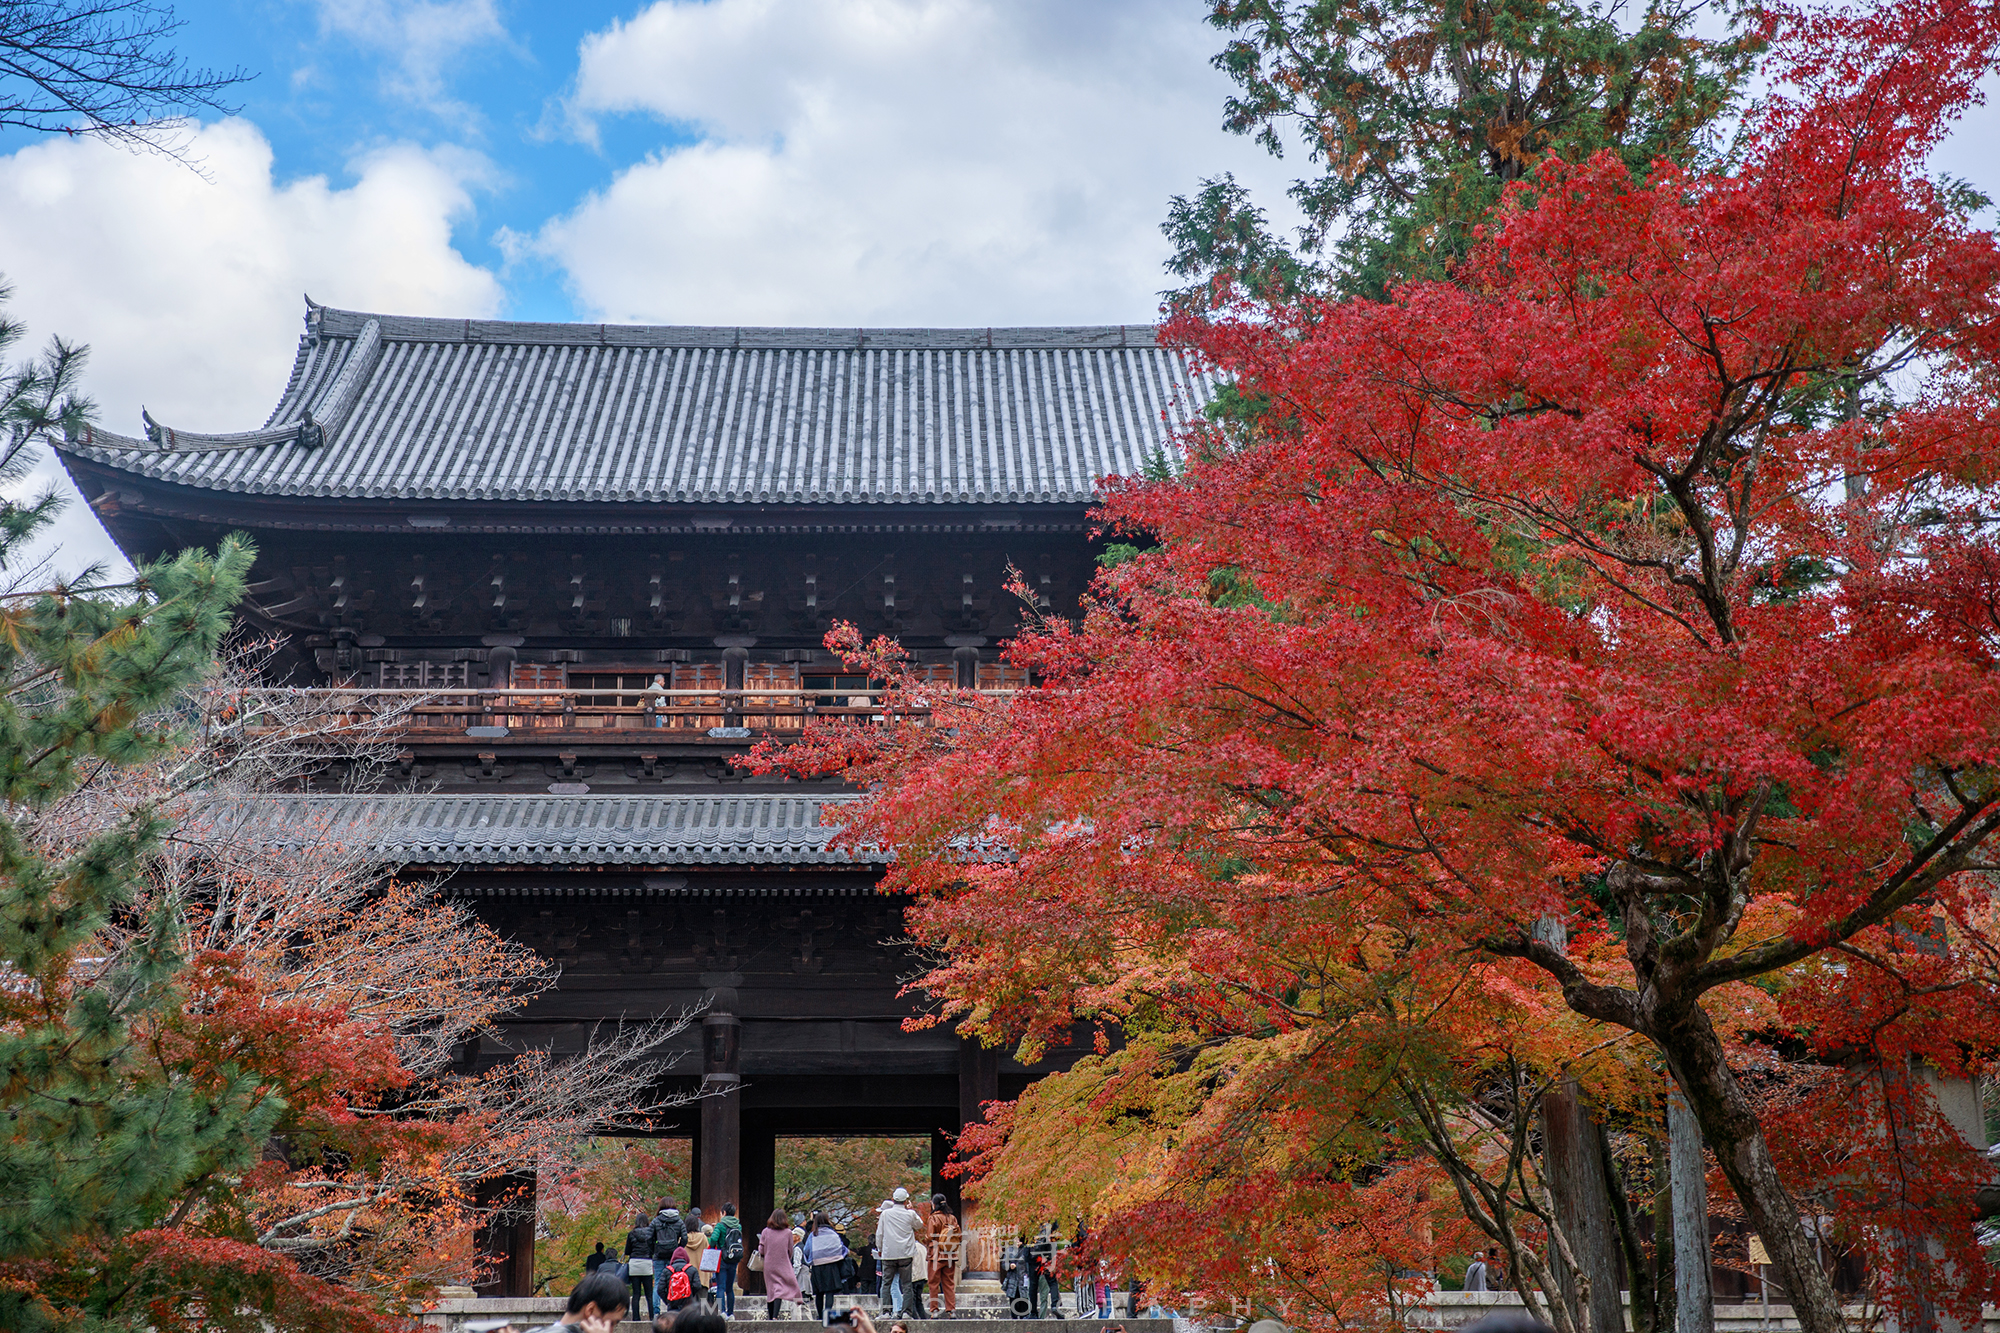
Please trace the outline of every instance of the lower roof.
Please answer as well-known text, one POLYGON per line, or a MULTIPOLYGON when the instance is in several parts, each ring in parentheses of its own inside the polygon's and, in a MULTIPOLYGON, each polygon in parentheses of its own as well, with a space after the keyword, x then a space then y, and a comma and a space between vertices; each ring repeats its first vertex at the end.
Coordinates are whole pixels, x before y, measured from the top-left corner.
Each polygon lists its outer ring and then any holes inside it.
POLYGON ((475 795, 364 795, 279 797, 236 808, 229 818, 254 827, 259 838, 303 842, 335 838, 400 865, 461 866, 702 866, 879 865, 889 860, 886 853, 828 846, 839 830, 838 808, 856 798, 757 794, 718 796, 475 795))

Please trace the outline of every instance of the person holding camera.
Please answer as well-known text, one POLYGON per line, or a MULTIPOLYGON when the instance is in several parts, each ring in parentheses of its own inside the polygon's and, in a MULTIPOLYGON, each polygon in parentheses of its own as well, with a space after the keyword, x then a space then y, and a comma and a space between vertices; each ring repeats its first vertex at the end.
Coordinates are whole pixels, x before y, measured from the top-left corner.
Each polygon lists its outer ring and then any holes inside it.
MULTIPOLYGON (((865 1311, 858 1309, 845 1309, 830 1312, 825 1319, 825 1323, 828 1328, 851 1329, 858 1333, 876 1333, 872 1320, 865 1311)), ((904 1333, 908 1333, 907 1326, 902 1324, 892 1325, 891 1333, 900 1328, 904 1333)))
POLYGON ((879 1272, 883 1273, 886 1289, 884 1295, 893 1305, 893 1315, 899 1319, 908 1317, 913 1300, 912 1273, 915 1259, 919 1251, 917 1235, 921 1222, 919 1214, 908 1205, 909 1191, 899 1186, 894 1191, 889 1202, 880 1209, 876 1240, 879 1272))
POLYGON ((650 1215, 640 1212, 626 1238, 626 1277, 631 1289, 630 1307, 635 1317, 648 1319, 659 1311, 654 1299, 654 1232, 650 1215), (640 1315, 642 1302, 647 1312, 640 1315))

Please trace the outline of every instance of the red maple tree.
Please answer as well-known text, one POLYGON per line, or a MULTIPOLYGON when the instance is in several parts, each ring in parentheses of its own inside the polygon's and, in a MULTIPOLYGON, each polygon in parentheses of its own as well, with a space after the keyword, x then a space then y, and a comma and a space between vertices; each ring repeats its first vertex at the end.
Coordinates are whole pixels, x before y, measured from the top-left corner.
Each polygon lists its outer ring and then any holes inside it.
POLYGON ((147 947, 146 924, 166 917, 181 951, 163 970, 160 1002, 134 1023, 125 1075, 160 1090, 157 1116, 208 1128, 199 1162, 174 1195, 124 1229, 94 1229, 51 1255, 0 1262, 0 1287, 24 1298, 37 1327, 66 1328, 85 1315, 162 1331, 299 1329, 375 1333, 414 1326, 413 1306, 435 1299, 439 1286, 483 1279, 492 1259, 478 1252, 477 1229, 523 1200, 494 1197, 492 1185, 566 1155, 579 1138, 609 1130, 646 1128, 661 1098, 650 1091, 684 1019, 607 1026, 589 1038, 590 1079, 567 1078, 556 1055, 533 1047, 478 1068, 465 1055, 526 1000, 554 984, 555 969, 430 880, 386 877, 375 853, 332 820, 280 804, 281 826, 262 813, 290 779, 325 763, 330 737, 356 766, 378 761, 394 731, 359 735, 312 702, 247 709, 256 694, 226 667, 177 701, 179 714, 202 719, 176 745, 108 782, 87 784, 43 809, 27 831, 37 845, 67 851, 140 808, 160 814, 174 829, 135 877, 126 906, 41 986, 0 986, 0 1031, 47 1019, 147 947))
MULTIPOLYGON (((1390 301, 1259 306, 1171 323, 1166 332, 1229 384, 1239 410, 1192 436, 1172 477, 1109 482, 1104 524, 1144 544, 1101 582, 1080 623, 1038 623, 1009 649, 1043 684, 1002 705, 955 697, 908 677, 903 726, 822 731, 803 751, 759 762, 846 770, 876 791, 848 834, 899 848, 894 885, 919 891, 914 929, 945 958, 922 984, 977 1031, 1041 1042, 1083 1019, 1142 1029, 1161 1014, 1232 1036, 1326 1026, 1293 1001, 1326 989, 1298 971, 1319 931, 1365 973, 1367 943, 1395 935, 1400 984, 1422 998, 1478 991, 1570 1017, 1571 1054, 1628 1037, 1677 1082, 1807 1330, 1836 1333, 1842 1317, 1798 1203, 1811 1195, 1879 1259, 1880 1294, 1910 1319, 1942 1309, 1971 1320, 1992 1279, 1970 1225, 1984 1163, 1942 1113, 1935 1088, 1980 1075, 2000 1038, 1987 847, 2000 822, 2000 553, 1990 532, 2000 495, 2000 249, 1924 162, 2000 50, 2000 10, 1958 0, 1904 0, 1868 10, 1773 14, 1775 83, 1727 170, 1549 163, 1508 195, 1454 280, 1406 285, 1390 301)), ((835 645, 893 677, 894 650, 847 634, 835 645)))

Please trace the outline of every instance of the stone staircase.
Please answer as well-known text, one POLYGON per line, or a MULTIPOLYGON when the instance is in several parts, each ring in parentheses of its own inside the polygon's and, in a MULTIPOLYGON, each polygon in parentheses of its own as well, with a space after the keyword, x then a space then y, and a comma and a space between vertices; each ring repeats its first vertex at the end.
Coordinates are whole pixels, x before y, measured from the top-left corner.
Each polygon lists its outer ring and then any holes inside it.
MULTIPOLYGON (((1111 1319, 1076 1318, 1075 1292, 1063 1293, 1063 1318, 1044 1317, 1030 1322, 1015 1318, 997 1284, 984 1284, 993 1290, 960 1290, 958 1312, 949 1318, 907 1321, 912 1333, 1023 1333, 1023 1325, 1053 1333, 1100 1333, 1109 1324, 1119 1325, 1128 1333, 1174 1333, 1171 1319, 1124 1319, 1125 1297, 1119 1293, 1111 1319)), ((426 1330, 459 1333, 468 1320, 512 1317, 521 1333, 557 1322, 565 1309, 565 1299, 557 1297, 450 1299, 435 1301, 420 1314, 426 1330)), ((786 1304, 787 1319, 764 1320, 765 1298, 738 1296, 737 1316, 728 1322, 732 1333, 797 1333, 819 1325, 811 1301, 786 1304)), ((871 1294, 841 1297, 835 1308, 859 1308, 877 1320, 877 1333, 887 1333, 889 1320, 881 1318, 878 1298, 871 1294)), ((648 1333, 650 1322, 629 1320, 619 1325, 619 1333, 648 1333)))

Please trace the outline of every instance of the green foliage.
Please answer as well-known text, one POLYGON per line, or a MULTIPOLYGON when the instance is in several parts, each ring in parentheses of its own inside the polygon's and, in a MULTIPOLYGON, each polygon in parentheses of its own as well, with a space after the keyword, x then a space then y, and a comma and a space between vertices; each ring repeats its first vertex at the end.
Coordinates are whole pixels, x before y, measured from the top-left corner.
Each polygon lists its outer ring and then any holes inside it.
MULTIPOLYGON (((160 1222, 202 1179, 254 1165, 282 1107, 246 1072, 224 1068, 184 1081, 159 1072, 173 1065, 133 1050, 136 1020, 170 1010, 183 960, 171 912, 164 906, 148 919, 129 919, 136 883, 167 828, 146 808, 74 847, 37 834, 35 814, 84 782, 116 782, 116 769, 160 754, 174 739, 155 714, 209 669, 256 552, 246 539, 232 536, 213 557, 194 550, 146 571, 129 588, 84 594, 61 588, 10 599, 0 607, 0 800, 0 974, 0 1105, 9 1131, 0 1141, 0 1262, 58 1256, 77 1241, 105 1241, 160 1222), (131 942, 106 959, 102 933, 114 920, 131 942)), ((38 1327, 39 1318, 17 1297, 0 1295, 0 1326, 38 1327)))
MULTIPOLYGON (((1241 90, 1226 103, 1224 125, 1282 155, 1288 131, 1301 137, 1318 174, 1301 178, 1289 190, 1307 219, 1294 249, 1274 236, 1244 190, 1228 177, 1205 181, 1193 198, 1175 198, 1165 228, 1177 251, 1169 270, 1192 284, 1169 298, 1199 307, 1233 286, 1261 303, 1282 300, 1302 290, 1378 297, 1399 280, 1442 276, 1467 252, 1473 227, 1492 207, 1507 183, 1523 179, 1545 157, 1579 161, 1600 149, 1614 149, 1636 173, 1660 156, 1686 163, 1707 151, 1706 134, 1739 94, 1762 36, 1737 30, 1714 42, 1694 35, 1694 18, 1705 7, 1682 0, 1653 0, 1635 13, 1618 4, 1556 0, 1482 0, 1460 5, 1420 0, 1213 0, 1209 21, 1232 36, 1214 62, 1241 90)), ((1744 7, 1730 0, 1720 10, 1734 30, 1744 7)))
POLYGON ((1307 266, 1270 230, 1266 213, 1252 204, 1247 190, 1228 173, 1201 182, 1201 189, 1191 198, 1176 195, 1170 202, 1168 219, 1160 228, 1177 246, 1167 265, 1171 273, 1196 284, 1169 296, 1175 304, 1196 307, 1235 288, 1264 303, 1283 303, 1308 286, 1307 266))
POLYGON ((1157 548, 1141 547, 1135 544, 1122 542, 1114 542, 1106 545, 1097 558, 1097 562, 1102 569, 1115 569, 1126 564, 1157 548))
MULTIPOLYGON (((37 438, 53 433, 73 434, 82 427, 93 406, 76 391, 88 351, 57 338, 41 356, 0 370, 0 488, 11 488, 26 478, 35 462, 31 445, 37 438)), ((65 498, 54 486, 25 501, 0 494, 0 570, 17 566, 21 548, 50 524, 65 505, 65 498)), ((26 331, 20 322, 0 315, 0 362, 4 362, 26 331)), ((0 281, 0 304, 11 298, 12 288, 0 281)))
POLYGON ((823 1209, 853 1244, 873 1235, 875 1218, 871 1210, 900 1186, 909 1189, 914 1199, 928 1194, 930 1182, 930 1145, 928 1139, 903 1137, 822 1137, 779 1140, 775 1180, 780 1205, 798 1217, 823 1209))
POLYGON ((647 1140, 599 1137, 579 1143, 572 1161, 553 1174, 545 1166, 538 1190, 540 1238, 536 1246, 535 1287, 563 1295, 583 1274, 583 1262, 599 1241, 623 1255, 626 1235, 638 1213, 653 1214, 662 1199, 671 1199, 684 1209, 691 1194, 691 1142, 683 1139, 647 1140))

